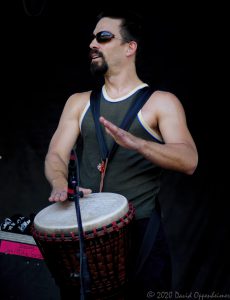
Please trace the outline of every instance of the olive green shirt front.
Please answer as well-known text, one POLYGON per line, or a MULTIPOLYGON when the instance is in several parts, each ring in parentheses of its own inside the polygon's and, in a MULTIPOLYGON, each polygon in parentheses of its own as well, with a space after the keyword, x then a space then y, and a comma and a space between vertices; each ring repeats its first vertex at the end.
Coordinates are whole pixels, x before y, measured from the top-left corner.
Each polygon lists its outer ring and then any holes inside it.
MULTIPOLYGON (((155 206, 155 201, 160 189, 160 186, 162 169, 146 159, 139 153, 119 146, 112 159, 108 163, 106 174, 104 179, 103 192, 117 193, 126 197, 134 206, 136 210, 136 219, 149 217, 155 206)), ((101 160, 98 141, 96 136, 94 120, 88 103, 81 119, 81 136, 77 143, 77 151, 81 152, 80 159, 80 186, 87 188, 91 188, 93 192, 99 192, 101 174, 97 167, 101 160)), ((125 97, 117 99, 110 99, 103 86, 102 90, 100 104, 100 114, 119 127, 127 111, 132 105, 135 100, 135 92, 146 85, 144 84, 132 91, 125 97)), ((162 140, 151 132, 147 125, 143 123, 139 113, 134 120, 129 130, 130 133, 140 138, 155 142, 162 143, 162 140)), ((109 150, 113 142, 112 138, 103 129, 107 145, 109 150)))

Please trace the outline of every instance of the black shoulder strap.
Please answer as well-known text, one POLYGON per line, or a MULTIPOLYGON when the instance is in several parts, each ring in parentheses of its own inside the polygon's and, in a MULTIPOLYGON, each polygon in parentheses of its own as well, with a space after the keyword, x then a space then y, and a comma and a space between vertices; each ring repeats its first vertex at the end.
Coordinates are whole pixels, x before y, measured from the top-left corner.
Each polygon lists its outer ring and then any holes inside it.
POLYGON ((99 91, 98 89, 92 91, 90 97, 90 106, 92 113, 95 125, 96 133, 99 145, 101 157, 104 162, 108 156, 109 151, 108 150, 105 139, 100 122, 99 123, 100 111, 100 104, 101 88, 99 91))
MULTIPOLYGON (((100 151, 102 160, 104 160, 107 158, 111 159, 118 147, 118 145, 115 141, 110 151, 108 150, 101 126, 99 121, 100 113, 100 102, 101 90, 93 90, 90 97, 90 105, 94 120, 98 142, 100 147, 100 151)), ((119 127, 127 131, 130 127, 137 114, 149 98, 153 92, 151 88, 147 86, 136 92, 136 101, 135 101, 133 106, 128 110, 122 122, 119 127)))

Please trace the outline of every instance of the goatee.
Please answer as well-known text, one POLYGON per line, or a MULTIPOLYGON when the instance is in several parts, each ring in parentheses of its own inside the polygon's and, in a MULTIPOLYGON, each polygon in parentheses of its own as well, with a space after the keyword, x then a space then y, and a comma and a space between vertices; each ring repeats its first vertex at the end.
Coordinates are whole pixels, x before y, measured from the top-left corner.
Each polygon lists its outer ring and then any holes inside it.
POLYGON ((90 66, 90 70, 92 74, 92 75, 97 76, 103 75, 107 72, 108 68, 108 66, 106 62, 104 60, 100 65, 97 63, 92 62, 90 66))
POLYGON ((92 60, 91 62, 90 69, 91 73, 96 76, 104 75, 107 71, 108 69, 108 65, 104 58, 103 54, 96 49, 92 49, 90 52, 90 55, 89 55, 92 60), (95 61, 92 59, 99 58, 100 56, 101 60, 100 62, 96 61, 95 61))

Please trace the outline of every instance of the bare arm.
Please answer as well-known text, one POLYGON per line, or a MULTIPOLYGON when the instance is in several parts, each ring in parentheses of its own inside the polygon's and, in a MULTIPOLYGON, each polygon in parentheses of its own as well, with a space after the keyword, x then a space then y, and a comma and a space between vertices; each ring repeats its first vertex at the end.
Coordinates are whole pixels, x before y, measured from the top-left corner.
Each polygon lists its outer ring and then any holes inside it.
MULTIPOLYGON (((47 179, 52 187, 52 191, 48 201, 63 201, 67 199, 68 175, 68 165, 71 151, 76 141, 80 131, 79 126, 79 119, 82 112, 86 103, 88 95, 86 92, 81 94, 76 94, 70 97, 66 103, 63 111, 57 128, 51 140, 48 151, 45 161, 45 174, 47 179)), ((85 194, 86 193, 91 191, 85 190, 85 194)))
POLYGON ((173 94, 161 92, 155 94, 143 109, 143 114, 148 120, 152 127, 157 127, 165 143, 161 144, 141 139, 119 128, 104 118, 100 118, 101 123, 105 126, 107 132, 114 138, 117 143, 126 148, 138 151, 140 153, 147 159, 164 168, 179 171, 188 174, 193 174, 196 168, 198 160, 198 156, 196 147, 192 137, 187 127, 186 120, 183 108, 178 99, 173 94))

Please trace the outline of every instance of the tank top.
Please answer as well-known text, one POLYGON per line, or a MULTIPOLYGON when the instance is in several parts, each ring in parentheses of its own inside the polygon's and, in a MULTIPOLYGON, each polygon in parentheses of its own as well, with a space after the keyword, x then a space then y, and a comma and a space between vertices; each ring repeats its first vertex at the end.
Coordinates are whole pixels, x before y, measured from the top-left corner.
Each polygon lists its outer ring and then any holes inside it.
MULTIPOLYGON (((160 186, 162 169, 146 159, 136 151, 130 150, 119 146, 114 155, 108 164, 104 181, 103 192, 117 193, 124 196, 134 205, 136 212, 136 219, 146 218, 150 216, 155 206, 155 200, 160 190, 160 186)), ((80 122, 81 133, 76 145, 77 152, 79 156, 80 176, 80 186, 92 189, 93 192, 98 192, 100 184, 100 173, 97 167, 101 160, 99 147, 96 135, 94 122, 90 107, 90 103, 88 102, 81 117, 80 122)), ((127 96, 116 99, 111 99, 107 94, 103 85, 100 102, 100 114, 119 127, 127 111, 135 99, 134 95, 140 89, 147 85, 143 84, 132 90, 127 96)), ((143 139, 159 143, 163 143, 160 137, 150 129, 143 119, 140 111, 130 127, 129 132, 134 135, 143 139)), ((103 131, 107 145, 109 150, 113 141, 111 137, 107 134, 103 127, 103 131)))

